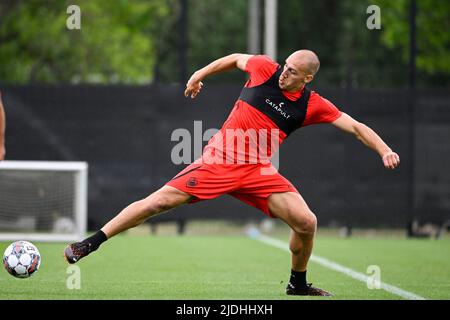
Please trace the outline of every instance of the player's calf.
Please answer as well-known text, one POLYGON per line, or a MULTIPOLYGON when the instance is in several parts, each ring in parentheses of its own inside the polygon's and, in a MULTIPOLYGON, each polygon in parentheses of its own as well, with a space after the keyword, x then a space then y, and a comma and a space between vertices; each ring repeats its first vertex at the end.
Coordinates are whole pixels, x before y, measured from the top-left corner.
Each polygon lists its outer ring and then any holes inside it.
POLYGON ((75 263, 92 252, 98 249, 101 244, 111 237, 128 229, 138 226, 153 215, 166 211, 187 202, 193 197, 172 187, 165 186, 144 199, 131 204, 124 209, 115 217, 111 220, 100 230, 92 236, 80 242, 73 243, 67 246, 64 251, 64 256, 68 263, 75 263))

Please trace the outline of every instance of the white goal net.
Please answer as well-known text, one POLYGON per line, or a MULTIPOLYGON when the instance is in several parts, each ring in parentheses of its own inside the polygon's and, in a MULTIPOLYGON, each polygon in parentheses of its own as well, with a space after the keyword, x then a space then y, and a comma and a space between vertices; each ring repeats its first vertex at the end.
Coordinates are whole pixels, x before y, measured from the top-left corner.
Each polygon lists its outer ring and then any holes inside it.
POLYGON ((33 161, 0 161, 0 240, 60 241, 69 241, 83 239, 86 233, 87 215, 87 177, 88 166, 85 162, 33 161))

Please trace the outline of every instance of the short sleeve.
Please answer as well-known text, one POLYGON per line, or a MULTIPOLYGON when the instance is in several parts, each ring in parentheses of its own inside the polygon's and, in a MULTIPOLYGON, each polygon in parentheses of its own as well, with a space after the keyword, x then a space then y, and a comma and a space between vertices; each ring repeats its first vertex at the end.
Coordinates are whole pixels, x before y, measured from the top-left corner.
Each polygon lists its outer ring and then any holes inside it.
POLYGON ((250 78, 247 83, 245 87, 251 87, 259 85, 265 82, 274 74, 277 69, 279 65, 267 56, 265 55, 255 55, 248 60, 245 68, 245 72, 249 74, 250 78))
POLYGON ((343 113, 331 102, 313 91, 312 91, 309 99, 307 111, 303 125, 304 126, 315 124, 324 123, 329 123, 333 122, 339 118, 343 113))

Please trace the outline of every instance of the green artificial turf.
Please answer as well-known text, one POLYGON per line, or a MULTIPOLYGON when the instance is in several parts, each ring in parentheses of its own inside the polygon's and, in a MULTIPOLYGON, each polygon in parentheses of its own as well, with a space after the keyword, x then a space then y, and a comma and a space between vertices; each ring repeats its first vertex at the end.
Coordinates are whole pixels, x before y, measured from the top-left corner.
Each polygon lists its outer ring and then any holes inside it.
MULTIPOLYGON (((290 273, 290 253, 283 250, 244 236, 143 236, 119 235, 102 245, 99 250, 70 267, 62 257, 64 243, 35 243, 40 250, 42 261, 39 271, 28 279, 15 279, 4 270, 0 271, 0 299, 156 299, 160 300, 209 299, 265 300, 298 299, 404 299, 399 296, 381 289, 368 289, 367 284, 313 262, 309 263, 308 278, 316 286, 333 292, 335 296, 330 298, 287 296, 284 292, 290 273), (80 282, 75 281, 78 275, 80 282)), ((344 238, 317 236, 315 244, 314 255, 320 256, 364 274, 370 264, 380 267, 381 281, 428 299, 450 299, 450 239, 433 240, 344 238)), ((0 248, 2 253, 9 243, 1 241, 0 248)), ((287 243, 288 239, 281 237, 287 243)))

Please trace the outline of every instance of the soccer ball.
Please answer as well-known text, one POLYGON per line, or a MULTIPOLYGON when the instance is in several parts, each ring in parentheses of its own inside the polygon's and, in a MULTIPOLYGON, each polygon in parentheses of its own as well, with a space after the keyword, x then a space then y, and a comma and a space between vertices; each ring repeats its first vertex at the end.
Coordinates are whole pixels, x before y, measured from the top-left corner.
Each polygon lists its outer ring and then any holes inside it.
POLYGON ((39 252, 36 246, 29 242, 25 241, 16 241, 9 245, 6 249, 4 253, 3 259, 3 263, 5 268, 9 273, 15 277, 20 278, 27 278, 29 277, 38 270, 41 262, 41 257, 39 252))

